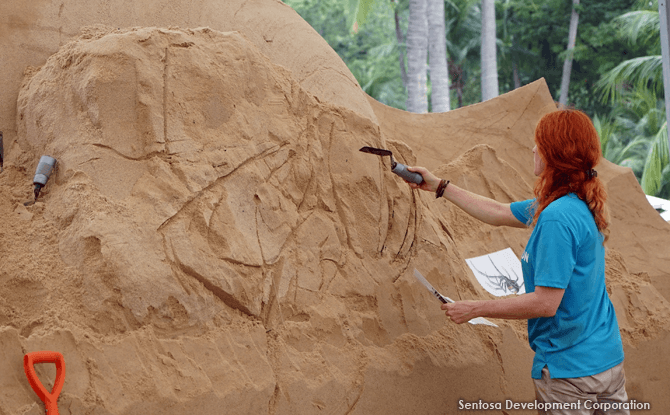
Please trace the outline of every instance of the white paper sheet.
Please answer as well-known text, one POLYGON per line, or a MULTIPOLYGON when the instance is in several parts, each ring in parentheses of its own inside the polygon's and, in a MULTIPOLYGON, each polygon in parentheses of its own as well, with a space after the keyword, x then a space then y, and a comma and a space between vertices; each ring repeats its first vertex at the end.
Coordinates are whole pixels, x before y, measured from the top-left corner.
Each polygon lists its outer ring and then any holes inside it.
POLYGON ((525 293, 525 289, 522 272, 521 263, 510 247, 503 250, 475 258, 466 259, 466 262, 483 288, 493 295, 498 296, 505 296, 513 294, 521 294, 525 293))

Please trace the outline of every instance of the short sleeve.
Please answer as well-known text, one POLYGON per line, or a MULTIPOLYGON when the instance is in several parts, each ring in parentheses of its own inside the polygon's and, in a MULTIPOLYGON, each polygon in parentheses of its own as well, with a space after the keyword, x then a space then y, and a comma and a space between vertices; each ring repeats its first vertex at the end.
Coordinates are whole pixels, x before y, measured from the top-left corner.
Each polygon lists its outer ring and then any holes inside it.
POLYGON ((559 221, 552 220, 543 222, 536 226, 537 237, 534 265, 534 286, 541 286, 565 289, 568 285, 576 264, 576 240, 570 229, 564 224, 559 221))
POLYGON ((519 221, 529 226, 535 213, 535 199, 531 199, 523 201, 514 202, 509 205, 513 214, 519 221))

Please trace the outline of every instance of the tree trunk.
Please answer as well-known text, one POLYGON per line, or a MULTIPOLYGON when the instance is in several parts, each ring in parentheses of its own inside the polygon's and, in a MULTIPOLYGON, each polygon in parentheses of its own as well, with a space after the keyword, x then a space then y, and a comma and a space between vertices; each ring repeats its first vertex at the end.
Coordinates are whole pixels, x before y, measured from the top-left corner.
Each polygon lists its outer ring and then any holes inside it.
POLYGON ((449 63, 449 71, 450 77, 453 81, 451 87, 455 89, 457 98, 457 104, 458 108, 461 108, 463 103, 463 87, 464 87, 462 66, 455 63, 452 59, 449 63))
POLYGON ((403 49, 405 43, 405 39, 402 30, 400 26, 400 20, 399 15, 397 9, 394 12, 396 37, 398 44, 399 65, 401 73, 401 78, 405 89, 407 91, 408 77, 405 65, 405 53, 403 49))
POLYGON ((561 85, 561 91, 559 101, 560 104, 567 105, 570 80, 573 58, 574 50, 576 39, 579 16, 575 6, 580 5, 580 0, 573 0, 573 6, 569 29, 569 35, 567 51, 567 55, 564 64, 561 85))
POLYGON ((428 38, 427 15, 427 0, 409 0, 409 20, 407 36, 408 80, 407 90, 408 90, 407 110, 416 113, 428 113, 427 92, 427 42, 428 38))
MULTIPOLYGON (((521 87, 521 83, 519 71, 518 60, 518 56, 513 51, 512 55, 513 77, 514 89, 517 89, 521 87)), ((512 45, 513 43, 513 49, 517 49, 518 45, 516 41, 513 40, 512 45)))
POLYGON ((660 31, 661 43, 661 50, 664 87, 664 92, 666 115, 666 120, 669 132, 668 139, 669 151, 670 149, 670 23, 670 7, 668 7, 667 0, 659 0, 660 31))
POLYGON ((431 100, 432 112, 446 112, 450 110, 450 87, 448 67, 446 52, 445 13, 444 4, 444 0, 428 0, 427 19, 428 17, 428 42, 429 70, 432 89, 431 100))
POLYGON ((481 78, 482 100, 485 101, 498 96, 499 90, 497 68, 496 43, 496 32, 495 5, 494 0, 482 0, 481 11, 482 26, 481 35, 481 78))
POLYGON ((518 66, 515 60, 512 62, 513 70, 513 77, 514 89, 517 89, 521 87, 521 83, 519 75, 518 66))

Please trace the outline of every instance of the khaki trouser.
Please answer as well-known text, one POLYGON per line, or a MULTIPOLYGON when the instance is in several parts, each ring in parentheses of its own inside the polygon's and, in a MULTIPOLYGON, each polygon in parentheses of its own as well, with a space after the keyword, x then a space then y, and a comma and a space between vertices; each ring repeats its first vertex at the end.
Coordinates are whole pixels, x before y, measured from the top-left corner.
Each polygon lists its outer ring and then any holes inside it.
POLYGON ((571 409, 562 408, 545 411, 538 410, 538 414, 565 415, 590 415, 594 414, 619 415, 629 415, 629 410, 617 408, 617 403, 624 403, 628 401, 625 385, 625 375, 622 363, 610 369, 596 375, 577 378, 557 379, 551 379, 547 366, 542 371, 542 379, 534 379, 537 401, 545 403, 572 403, 571 409))

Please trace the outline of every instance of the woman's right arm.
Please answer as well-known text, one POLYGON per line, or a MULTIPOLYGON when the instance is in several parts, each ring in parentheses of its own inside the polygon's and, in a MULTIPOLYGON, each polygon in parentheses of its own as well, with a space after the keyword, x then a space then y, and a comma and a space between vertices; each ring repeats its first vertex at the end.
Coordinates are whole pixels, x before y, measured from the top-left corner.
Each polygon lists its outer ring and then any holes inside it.
MULTIPOLYGON (((496 226, 507 226, 524 228, 527 226, 515 217, 511 210, 510 204, 504 204, 486 197, 472 193, 453 184, 449 183, 444 191, 443 196, 470 215, 477 219, 488 224, 496 226)), ((412 188, 426 191, 435 192, 441 180, 426 169, 422 167, 408 167, 409 171, 420 173, 424 180, 420 185, 409 183, 412 188)))

